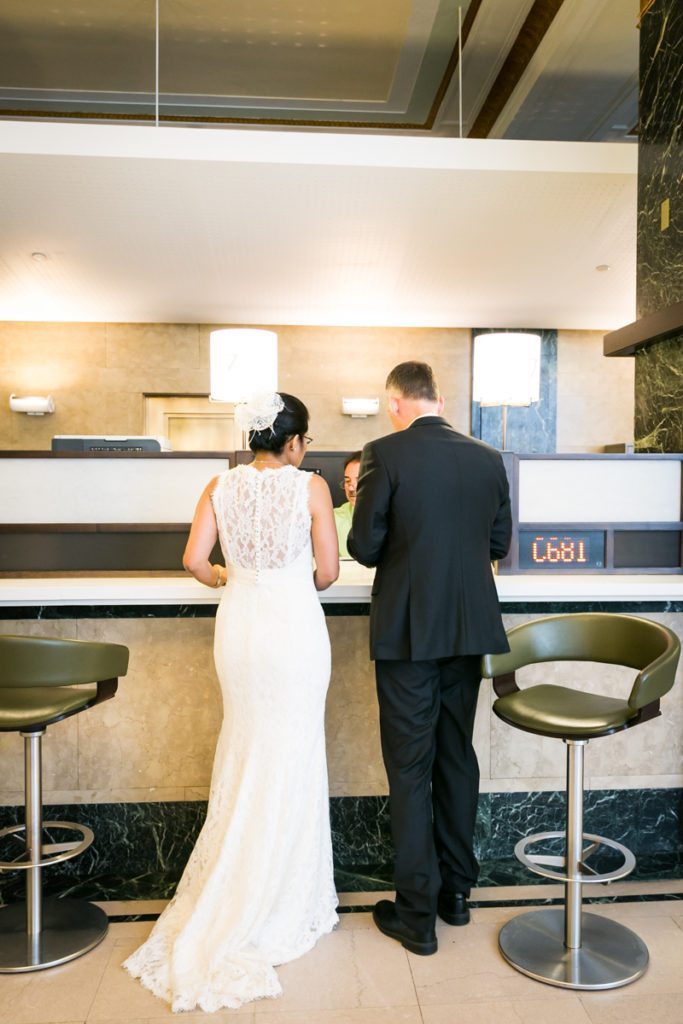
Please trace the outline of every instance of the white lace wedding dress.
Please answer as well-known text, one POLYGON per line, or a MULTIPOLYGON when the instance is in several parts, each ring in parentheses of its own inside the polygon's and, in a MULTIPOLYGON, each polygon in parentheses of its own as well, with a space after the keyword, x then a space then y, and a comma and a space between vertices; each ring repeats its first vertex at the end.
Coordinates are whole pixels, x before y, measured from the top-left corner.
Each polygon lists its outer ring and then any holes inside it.
POLYGON ((223 696, 224 720, 216 749, 206 821, 175 894, 145 943, 126 960, 124 967, 156 995, 170 1001, 173 1011, 233 1009, 248 1001, 282 993, 274 966, 300 957, 337 924, 330 830, 323 711, 330 674, 330 645, 323 614, 313 583, 308 498, 310 475, 291 467, 261 470, 243 466, 220 475, 212 500, 229 575, 216 617, 214 655, 223 696))

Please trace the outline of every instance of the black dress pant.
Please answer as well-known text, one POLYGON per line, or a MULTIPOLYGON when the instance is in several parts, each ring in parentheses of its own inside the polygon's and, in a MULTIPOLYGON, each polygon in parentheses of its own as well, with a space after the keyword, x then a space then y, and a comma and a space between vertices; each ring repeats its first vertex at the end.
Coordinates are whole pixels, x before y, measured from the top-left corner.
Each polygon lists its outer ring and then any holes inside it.
POLYGON ((377 660, 376 667, 382 749, 389 782, 391 826, 396 855, 395 870, 396 908, 404 923, 418 930, 430 930, 434 924, 439 890, 468 894, 478 875, 478 865, 472 848, 479 789, 479 769, 472 738, 480 678, 480 657, 463 656, 421 662, 377 660))

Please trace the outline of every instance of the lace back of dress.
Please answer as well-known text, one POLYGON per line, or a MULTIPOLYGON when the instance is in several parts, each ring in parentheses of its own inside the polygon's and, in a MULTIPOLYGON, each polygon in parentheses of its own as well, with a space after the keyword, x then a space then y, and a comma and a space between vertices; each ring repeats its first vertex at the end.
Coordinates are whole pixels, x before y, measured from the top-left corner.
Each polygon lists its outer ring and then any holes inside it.
POLYGON ((285 568, 299 557, 310 541, 311 520, 308 501, 310 475, 293 467, 272 470, 258 471, 246 466, 240 466, 221 475, 212 496, 222 549, 227 563, 254 570, 285 568))

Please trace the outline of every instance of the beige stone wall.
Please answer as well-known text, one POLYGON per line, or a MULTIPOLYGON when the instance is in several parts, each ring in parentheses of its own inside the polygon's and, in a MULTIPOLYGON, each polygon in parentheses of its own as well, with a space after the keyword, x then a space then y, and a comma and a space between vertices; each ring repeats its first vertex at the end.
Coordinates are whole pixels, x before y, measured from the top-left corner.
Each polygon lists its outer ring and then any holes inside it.
MULTIPOLYGON (((0 323, 0 449, 48 449, 53 434, 140 433, 143 429, 143 393, 208 392, 208 350, 211 325, 181 324, 74 324, 0 323), (31 417, 9 412, 8 395, 12 393, 54 393, 57 410, 53 416, 31 417)), ((347 328, 279 326, 280 387, 301 396, 311 410, 311 430, 317 450, 353 449, 391 429, 384 409, 378 417, 356 421, 339 413, 341 396, 382 396, 387 370, 404 359, 421 358, 433 364, 446 399, 445 415, 458 430, 470 430, 471 331, 464 329, 347 328)), ((633 359, 604 359, 601 332, 560 331, 558 338, 558 451, 592 451, 607 443, 633 438, 633 359)))
MULTIPOLYGON (((221 719, 221 701, 212 661, 213 619, 92 619, 3 622, 3 632, 104 640, 126 644, 131 650, 130 669, 114 699, 49 729, 45 739, 45 797, 47 803, 199 799, 207 796, 214 747, 221 719)), ((333 796, 386 794, 387 786, 381 758, 373 667, 367 655, 367 617, 330 617, 327 622, 332 642, 333 670, 328 699, 326 724, 330 787, 333 796)), ((635 729, 590 743, 586 757, 586 785, 592 788, 683 786, 683 665, 675 687, 662 703, 662 717, 635 729)), ((559 740, 542 739, 505 726, 493 715, 490 683, 482 683, 475 733, 483 791, 521 791, 564 788, 565 747, 559 740)), ((627 696, 634 673, 619 667, 564 664, 550 669, 546 665, 520 673, 521 685, 533 682, 561 682, 614 696, 627 696)), ((22 804, 22 739, 16 734, 0 734, 0 804, 22 804)), ((683 613, 648 615, 676 630, 683 638, 683 613)), ((526 616, 506 616, 507 628, 524 620, 526 616)))
MULTIPOLYGON (((209 392, 209 325, 0 323, 0 449, 49 449, 53 434, 139 434, 143 429, 143 393, 209 392), (54 416, 30 417, 8 411, 9 393, 53 393, 57 405, 54 416)), ((386 412, 364 421, 341 415, 341 396, 383 396, 385 376, 395 363, 415 357, 432 363, 445 396, 447 416, 456 428, 467 432, 470 418, 470 331, 461 329, 345 328, 279 326, 280 387, 303 398, 311 413, 311 430, 317 450, 352 449, 391 430, 386 412)))
POLYGON ((603 332, 559 330, 558 336, 557 381, 557 452, 579 452, 602 451, 604 445, 634 441, 634 383, 635 363, 633 358, 606 358, 603 354, 603 332))

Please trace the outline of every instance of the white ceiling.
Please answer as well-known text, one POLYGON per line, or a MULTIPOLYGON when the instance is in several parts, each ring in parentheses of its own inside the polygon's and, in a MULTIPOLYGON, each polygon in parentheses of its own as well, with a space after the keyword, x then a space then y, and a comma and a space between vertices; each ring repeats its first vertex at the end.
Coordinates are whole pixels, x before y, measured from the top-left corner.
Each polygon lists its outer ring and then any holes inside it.
POLYGON ((0 320, 184 322, 341 325, 560 327, 610 330, 635 319, 636 149, 619 144, 551 143, 214 129, 9 122, 0 122, 0 320), (49 257, 40 263, 30 257, 37 251, 49 257))

